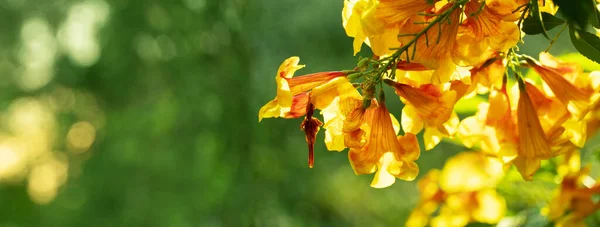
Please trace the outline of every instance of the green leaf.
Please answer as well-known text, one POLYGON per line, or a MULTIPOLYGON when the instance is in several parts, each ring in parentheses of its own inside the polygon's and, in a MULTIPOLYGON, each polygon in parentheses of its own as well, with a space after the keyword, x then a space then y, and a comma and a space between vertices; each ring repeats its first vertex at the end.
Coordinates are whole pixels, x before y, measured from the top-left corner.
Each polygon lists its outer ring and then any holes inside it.
MULTIPOLYGON (((595 9, 591 17, 590 18, 590 22, 594 28, 600 28, 600 11, 594 6, 595 8, 595 9)), ((592 4, 593 6, 594 4, 594 3, 592 4)))
POLYGON ((539 2, 537 1, 530 1, 530 14, 528 18, 526 18, 526 20, 530 20, 530 23, 539 28, 541 31, 540 33, 544 35, 546 38, 550 39, 546 31, 549 30, 545 28, 544 19, 540 10, 539 9, 539 2))
POLYGON ((530 17, 526 18, 523 22, 522 31, 527 34, 529 35, 533 35, 537 34, 544 33, 544 29, 546 29, 546 31, 550 30, 557 26, 564 24, 566 22, 562 19, 558 18, 551 14, 544 12, 542 12, 542 21, 540 21, 536 18, 534 17, 530 17))
POLYGON ((559 11, 569 23, 571 25, 575 24, 580 28, 584 28, 586 27, 590 17, 594 12, 592 11, 596 8, 593 0, 554 0, 553 2, 559 7, 559 11))
POLYGON ((574 26, 569 26, 569 29, 571 41, 575 48, 584 56, 595 62, 600 63, 600 38, 594 34, 572 27, 574 26))

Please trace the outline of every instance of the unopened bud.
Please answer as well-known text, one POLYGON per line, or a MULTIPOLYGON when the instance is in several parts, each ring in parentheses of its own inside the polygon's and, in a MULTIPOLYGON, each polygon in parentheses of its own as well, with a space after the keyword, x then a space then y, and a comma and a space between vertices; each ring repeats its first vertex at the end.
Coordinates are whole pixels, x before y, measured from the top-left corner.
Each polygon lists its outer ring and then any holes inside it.
POLYGON ((354 80, 359 78, 362 77, 363 74, 361 73, 351 73, 353 74, 349 74, 347 77, 348 80, 354 80))
POLYGON ((358 68, 365 66, 366 66, 367 62, 368 64, 369 58, 364 58, 362 59, 358 62, 357 67, 360 67, 358 68))

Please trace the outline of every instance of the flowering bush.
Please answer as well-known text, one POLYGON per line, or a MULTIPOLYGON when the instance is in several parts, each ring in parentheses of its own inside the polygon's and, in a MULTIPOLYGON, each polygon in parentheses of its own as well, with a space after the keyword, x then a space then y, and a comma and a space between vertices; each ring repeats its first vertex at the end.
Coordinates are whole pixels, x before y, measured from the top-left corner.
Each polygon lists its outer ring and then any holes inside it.
POLYGON ((495 189, 514 165, 524 180, 532 182, 545 159, 558 163, 556 176, 561 181, 556 196, 542 212, 558 226, 584 224, 584 218, 600 209, 600 202, 594 197, 600 195, 600 184, 589 177, 589 168, 580 166, 579 151, 600 127, 600 71, 584 70, 578 63, 563 61, 547 53, 560 34, 568 27, 572 43, 581 54, 594 61, 600 61, 600 37, 586 31, 589 25, 600 28, 600 14, 594 1, 538 0, 449 0, 345 0, 342 12, 343 26, 348 36, 354 38, 353 48, 356 55, 365 44, 370 47, 374 57, 360 58, 354 69, 293 76, 305 65, 299 65, 299 57, 290 57, 283 62, 276 74, 277 96, 260 109, 258 118, 304 118, 301 124, 309 148, 309 168, 314 166, 314 146, 317 133, 324 128, 326 149, 334 151, 348 150, 348 159, 356 174, 374 174, 371 186, 375 188, 389 187, 398 179, 412 182, 419 174, 419 167, 415 162, 422 152, 416 135, 422 136, 425 150, 432 150, 444 139, 460 143, 468 150, 448 160, 442 170, 430 170, 418 183, 421 199, 406 224, 410 226, 464 226, 471 222, 498 223, 507 214, 505 200, 495 189), (518 45, 524 35, 542 34, 550 40, 548 49, 535 58, 519 53, 518 45), (454 107, 457 103, 475 97, 488 97, 480 102, 474 115, 459 118, 454 107), (392 96, 384 93, 383 86, 392 87, 404 105, 401 113, 391 114, 386 107, 386 100, 392 96), (546 32, 555 27, 562 27, 557 36, 551 39, 546 32), (319 110, 324 119, 315 118, 315 110, 319 110))

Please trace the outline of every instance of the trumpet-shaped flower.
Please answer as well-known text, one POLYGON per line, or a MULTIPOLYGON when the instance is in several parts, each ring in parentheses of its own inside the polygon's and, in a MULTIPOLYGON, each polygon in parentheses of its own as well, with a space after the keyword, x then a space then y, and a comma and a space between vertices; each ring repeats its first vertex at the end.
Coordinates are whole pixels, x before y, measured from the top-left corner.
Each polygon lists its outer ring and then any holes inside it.
POLYGON ((479 146, 482 151, 490 155, 501 158, 505 164, 513 163, 526 180, 530 180, 539 167, 541 161, 577 148, 585 143, 585 124, 575 121, 559 101, 546 96, 532 84, 524 81, 519 87, 518 91, 509 98, 509 94, 504 86, 501 90, 492 89, 489 96, 489 103, 480 103, 479 110, 475 116, 465 118, 459 125, 457 136, 467 147, 479 146))
POLYGON ((325 85, 315 88, 312 92, 313 95, 320 98, 315 101, 317 108, 322 107, 321 113, 324 118, 324 123, 323 127, 326 129, 325 136, 325 143, 328 150, 335 151, 341 151, 348 147, 345 142, 346 135, 344 129, 347 117, 349 111, 357 110, 356 114, 362 112, 362 97, 350 83, 344 78, 338 78, 325 85))
POLYGON ((488 7, 483 7, 481 2, 476 1, 469 1, 465 6, 465 13, 468 17, 460 27, 458 34, 455 50, 452 54, 454 58, 454 62, 460 65, 474 65, 485 60, 487 50, 503 52, 516 45, 520 38, 520 32, 518 26, 514 23, 510 21, 504 21, 502 16, 496 14, 488 7))
POLYGON ((276 97, 261 108, 259 112, 259 122, 264 118, 280 117, 289 118, 296 118, 306 114, 306 107, 309 100, 309 95, 307 91, 324 84, 335 78, 345 76, 346 74, 342 72, 323 72, 306 75, 298 77, 293 77, 295 72, 296 71, 304 67, 304 65, 298 65, 299 59, 298 57, 290 57, 283 62, 279 68, 275 78, 277 85, 277 93, 276 97))
POLYGON ((437 86, 430 84, 423 85, 418 88, 413 87, 409 85, 386 80, 387 83, 395 88, 397 94, 402 98, 405 105, 402 111, 401 123, 405 131, 415 134, 420 132, 425 127, 425 132, 424 137, 426 150, 432 149, 440 142, 442 138, 450 136, 454 133, 459 121, 457 116, 453 109, 457 99, 457 92, 454 90, 443 91, 437 86))
POLYGON ((420 152, 417 140, 414 135, 409 133, 403 136, 396 136, 397 132, 394 128, 392 118, 384 103, 373 103, 370 108, 373 113, 365 114, 361 117, 363 121, 369 122, 370 127, 364 133, 366 136, 366 141, 362 147, 358 148, 351 148, 348 155, 351 164, 356 174, 366 174, 375 173, 371 186, 377 188, 387 187, 391 185, 395 182, 395 178, 411 181, 415 179, 419 171, 418 167, 414 161, 418 159, 420 152))
POLYGON ((381 56, 390 54, 394 52, 391 48, 398 48, 401 44, 397 38, 400 32, 399 28, 411 17, 433 6, 426 1, 422 0, 407 0, 403 1, 387 0, 346 0, 344 3, 344 8, 342 13, 343 25, 349 37, 354 37, 354 41, 353 45, 355 54, 359 52, 363 43, 369 45, 375 55, 381 56))
POLYGON ((341 131, 336 125, 340 121, 339 116, 335 113, 339 100, 352 98, 358 100, 363 100, 360 94, 354 87, 345 77, 346 74, 342 72, 326 72, 316 73, 298 77, 293 77, 294 72, 303 67, 297 64, 299 60, 297 57, 291 57, 285 61, 280 67, 276 76, 277 88, 277 94, 276 98, 268 103, 259 110, 259 121, 266 117, 275 117, 296 118, 305 115, 306 116, 300 127, 305 132, 305 136, 309 151, 309 167, 313 168, 314 162, 314 146, 316 135, 323 123, 313 116, 315 109, 325 110, 321 113, 326 115, 326 142, 330 150, 342 150, 343 148, 339 143, 341 131))
POLYGON ((539 169, 541 160, 551 158, 553 154, 550 149, 548 138, 546 136, 541 125, 537 112, 529 95, 527 92, 524 83, 518 87, 520 87, 519 99, 517 109, 517 115, 518 121, 517 125, 519 140, 518 156, 513 163, 525 179, 531 180, 534 173, 539 169))
POLYGON ((594 106, 600 99, 600 85, 600 78, 593 77, 593 75, 583 73, 581 69, 575 64, 562 62, 554 58, 548 54, 542 53, 539 58, 544 62, 541 64, 530 58, 526 58, 527 63, 539 74, 551 91, 550 93, 563 103, 573 115, 582 120, 590 110, 590 107, 594 106))
POLYGON ((475 116, 471 116, 462 120, 458 127, 457 136, 465 146, 470 147, 479 145, 482 152, 501 159, 505 164, 511 161, 517 156, 517 149, 518 137, 516 133, 516 123, 511 108, 508 95, 504 86, 501 90, 494 89, 490 91, 489 98, 489 103, 481 103, 475 116))

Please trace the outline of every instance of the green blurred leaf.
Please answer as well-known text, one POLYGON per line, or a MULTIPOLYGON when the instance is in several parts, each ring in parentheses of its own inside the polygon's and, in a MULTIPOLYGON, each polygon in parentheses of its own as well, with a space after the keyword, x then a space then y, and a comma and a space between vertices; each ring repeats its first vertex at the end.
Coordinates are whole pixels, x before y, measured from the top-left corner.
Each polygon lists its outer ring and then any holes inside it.
POLYGON ((595 8, 591 17, 590 18, 590 22, 594 28, 600 28, 600 10, 599 12, 598 8, 595 8))
POLYGON ((584 56, 600 64, 600 38, 597 36, 588 32, 572 27, 574 26, 569 26, 569 30, 572 43, 577 50, 584 56))
POLYGON ((470 98, 463 98, 458 101, 455 105, 455 110, 457 114, 469 114, 477 112, 478 108, 478 105, 483 102, 484 102, 488 100, 481 96, 474 96, 470 98))
MULTIPOLYGON (((530 1, 530 16, 524 20, 523 24, 527 23, 531 24, 535 27, 539 27, 539 30, 541 30, 541 32, 535 34, 539 34, 539 33, 543 34, 546 38, 550 39, 546 31, 548 30, 545 26, 544 22, 544 18, 542 13, 539 8, 539 2, 537 1, 530 1)), ((526 33, 530 34, 524 31, 526 30, 522 30, 526 33)))
POLYGON ((594 13, 593 11, 595 8, 594 0, 554 0, 553 2, 559 7, 559 11, 565 18, 570 25, 574 24, 579 26, 579 28, 584 28, 586 27, 590 17, 594 13))
POLYGON ((564 61, 569 62, 575 62, 580 66, 586 71, 590 72, 593 71, 600 69, 600 64, 591 60, 576 52, 572 52, 574 53, 570 53, 558 56, 558 58, 564 61))
POLYGON ((529 35, 533 35, 543 33, 545 34, 545 30, 550 30, 557 26, 564 24, 566 22, 562 19, 558 18, 551 14, 542 11, 542 22, 536 17, 529 17, 524 20, 523 24, 522 31, 529 35))

